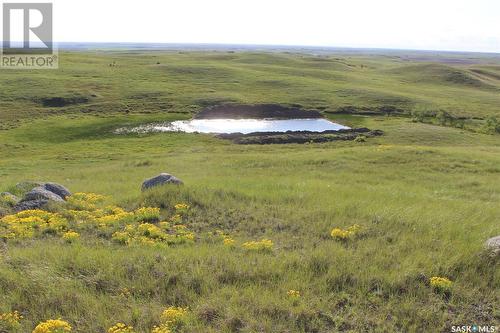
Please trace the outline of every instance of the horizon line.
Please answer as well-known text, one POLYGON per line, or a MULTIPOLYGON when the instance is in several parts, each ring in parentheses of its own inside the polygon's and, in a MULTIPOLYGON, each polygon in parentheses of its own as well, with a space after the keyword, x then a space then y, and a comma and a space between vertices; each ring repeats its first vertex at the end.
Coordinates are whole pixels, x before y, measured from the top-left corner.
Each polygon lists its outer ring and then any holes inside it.
POLYGON ((248 43, 237 43, 197 42, 112 42, 74 41, 54 42, 55 45, 73 44, 88 45, 101 45, 126 46, 138 45, 151 46, 210 46, 225 47, 229 48, 234 47, 242 47, 281 48, 300 49, 347 50, 365 50, 388 51, 403 51, 426 52, 462 53, 500 55, 500 51, 483 51, 461 50, 439 49, 428 49, 380 47, 372 47, 364 46, 360 47, 350 46, 339 46, 317 45, 284 44, 270 44, 248 43))

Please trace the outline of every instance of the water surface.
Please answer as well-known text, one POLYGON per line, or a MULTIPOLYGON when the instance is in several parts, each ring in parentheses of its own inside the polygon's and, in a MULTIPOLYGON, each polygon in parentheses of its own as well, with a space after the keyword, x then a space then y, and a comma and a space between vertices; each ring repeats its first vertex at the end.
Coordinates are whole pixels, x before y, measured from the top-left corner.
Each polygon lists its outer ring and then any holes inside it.
POLYGON ((302 131, 321 132, 331 130, 350 129, 348 127, 335 123, 325 119, 289 119, 285 120, 277 119, 191 119, 193 120, 173 121, 175 122, 152 124, 144 125, 127 130, 123 129, 117 132, 136 132, 140 133, 155 132, 160 132, 213 133, 217 134, 228 133, 242 133, 244 134, 256 132, 275 132, 302 131))

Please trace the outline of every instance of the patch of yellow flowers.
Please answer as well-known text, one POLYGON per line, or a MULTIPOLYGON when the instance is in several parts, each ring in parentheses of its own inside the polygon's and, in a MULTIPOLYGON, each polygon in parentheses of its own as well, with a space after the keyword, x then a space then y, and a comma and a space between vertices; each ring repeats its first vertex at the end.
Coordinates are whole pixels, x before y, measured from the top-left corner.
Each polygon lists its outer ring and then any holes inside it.
POLYGON ((242 248, 251 251, 271 251, 273 247, 273 243, 271 240, 267 239, 263 239, 259 241, 252 241, 246 242, 242 244, 242 248))
POLYGON ((59 214, 47 212, 42 210, 27 210, 15 214, 6 216, 0 219, 0 238, 11 239, 17 239, 30 238, 44 234, 58 234, 66 230, 68 226, 68 221, 59 214))
POLYGON ((135 332, 132 326, 129 326, 123 323, 118 323, 113 326, 109 328, 107 332, 110 333, 135 333, 135 332))
POLYGON ((294 290, 288 290, 287 293, 288 296, 292 298, 299 298, 301 296, 300 291, 294 290))
POLYGON ((23 317, 24 316, 20 315, 18 311, 12 311, 14 312, 0 313, 0 331, 5 330, 8 332, 12 330, 18 330, 20 327, 20 322, 23 317))
POLYGON ((80 235, 80 234, 74 231, 68 231, 64 233, 62 237, 65 241, 70 243, 75 241, 79 239, 80 235))
POLYGON ((71 332, 72 328, 69 323, 61 319, 52 319, 38 324, 32 332, 33 333, 60 333, 71 332))
MULTIPOLYGON (((175 307, 172 306, 165 309, 162 313, 160 319, 160 325, 152 327, 151 333, 172 333, 176 331, 185 323, 189 315, 189 308, 175 307)), ((134 328, 123 323, 118 323, 108 329, 107 333, 135 333, 134 328)))
POLYGON ((355 225, 348 227, 347 229, 337 228, 332 229, 331 233, 331 237, 337 240, 345 241, 348 240, 352 239, 356 236, 357 236, 360 230, 360 226, 355 224, 355 225))
POLYGON ((161 322, 160 326, 155 326, 152 331, 152 333, 168 333, 173 331, 182 326, 186 321, 189 314, 189 308, 175 307, 172 306, 165 309, 162 314, 160 318, 161 322))
POLYGON ((98 230, 119 243, 126 244, 168 245, 195 241, 195 235, 184 225, 180 224, 182 220, 182 213, 189 209, 189 205, 182 203, 175 205, 176 215, 167 222, 160 222, 160 209, 155 207, 142 207, 130 212, 116 206, 104 206, 105 196, 93 193, 87 193, 79 192, 67 197, 67 208, 58 213, 54 213, 41 210, 29 210, 0 218, 0 239, 25 239, 38 237, 47 234, 59 235, 64 240, 69 243, 75 242, 80 236, 82 232, 94 229, 98 230))
POLYGON ((120 244, 129 245, 135 244, 156 245, 169 245, 185 243, 194 241, 195 235, 188 230, 186 226, 182 225, 176 225, 172 226, 167 222, 160 222, 159 226, 149 223, 142 223, 138 225, 127 225, 123 231, 116 232, 112 235, 112 239, 120 244))
POLYGON ((143 207, 136 209, 134 212, 135 220, 139 222, 154 222, 159 220, 160 218, 160 210, 159 208, 151 207, 143 207))
POLYGON ((435 290, 443 292, 450 291, 453 284, 454 283, 450 280, 444 277, 431 277, 429 281, 430 284, 435 290))
POLYGON ((96 205, 103 202, 106 198, 105 196, 93 193, 86 193, 78 192, 80 193, 75 193, 70 196, 66 198, 68 204, 73 207, 77 210, 86 210, 88 211, 96 209, 96 205))
POLYGON ((155 326, 151 331, 151 333, 172 333, 172 330, 169 328, 165 326, 155 326))
POLYGON ((186 211, 191 207, 187 204, 183 203, 179 203, 174 206, 175 210, 179 212, 184 212, 186 211))
POLYGON ((224 236, 223 239, 223 244, 226 246, 230 247, 234 247, 235 245, 235 240, 229 236, 224 236))

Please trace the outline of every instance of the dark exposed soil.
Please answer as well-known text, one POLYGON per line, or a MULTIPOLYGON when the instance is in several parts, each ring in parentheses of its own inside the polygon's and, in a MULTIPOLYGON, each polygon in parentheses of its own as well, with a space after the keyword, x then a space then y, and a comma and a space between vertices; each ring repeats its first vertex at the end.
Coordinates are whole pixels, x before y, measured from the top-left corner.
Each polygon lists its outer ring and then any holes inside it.
POLYGON ((40 103, 45 107, 63 107, 65 106, 79 104, 88 103, 90 99, 87 97, 45 97, 47 98, 42 98, 40 99, 40 103))
POLYGON ((335 131, 314 132, 306 131, 272 132, 258 132, 246 134, 239 133, 223 134, 216 135, 217 137, 230 140, 238 144, 280 144, 293 143, 326 142, 344 140, 342 141, 354 140, 359 137, 363 137, 368 138, 383 135, 382 130, 371 130, 367 128, 357 128, 355 129, 346 129, 335 131))
POLYGON ((263 119, 267 118, 278 119, 297 119, 318 118, 322 118, 322 114, 317 111, 304 110, 300 108, 275 104, 261 104, 253 105, 231 104, 225 104, 206 108, 195 115, 194 119, 263 119))
POLYGON ((390 105, 386 105, 371 107, 350 105, 348 106, 343 106, 339 107, 334 111, 325 111, 326 113, 335 114, 343 114, 364 115, 404 115, 408 113, 403 109, 390 105))

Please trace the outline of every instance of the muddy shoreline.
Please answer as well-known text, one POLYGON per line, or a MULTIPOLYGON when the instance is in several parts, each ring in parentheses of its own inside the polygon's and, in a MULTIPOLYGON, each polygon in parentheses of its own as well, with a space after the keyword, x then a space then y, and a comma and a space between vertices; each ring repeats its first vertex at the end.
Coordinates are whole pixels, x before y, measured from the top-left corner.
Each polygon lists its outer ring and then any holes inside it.
POLYGON ((384 135, 382 130, 371 130, 367 128, 355 128, 353 129, 345 129, 333 131, 316 132, 304 131, 272 132, 258 132, 246 134, 239 133, 223 134, 216 135, 216 137, 223 139, 230 140, 234 143, 239 144, 265 144, 310 143, 316 143, 336 141, 346 141, 355 140, 361 137, 362 139, 384 135))

